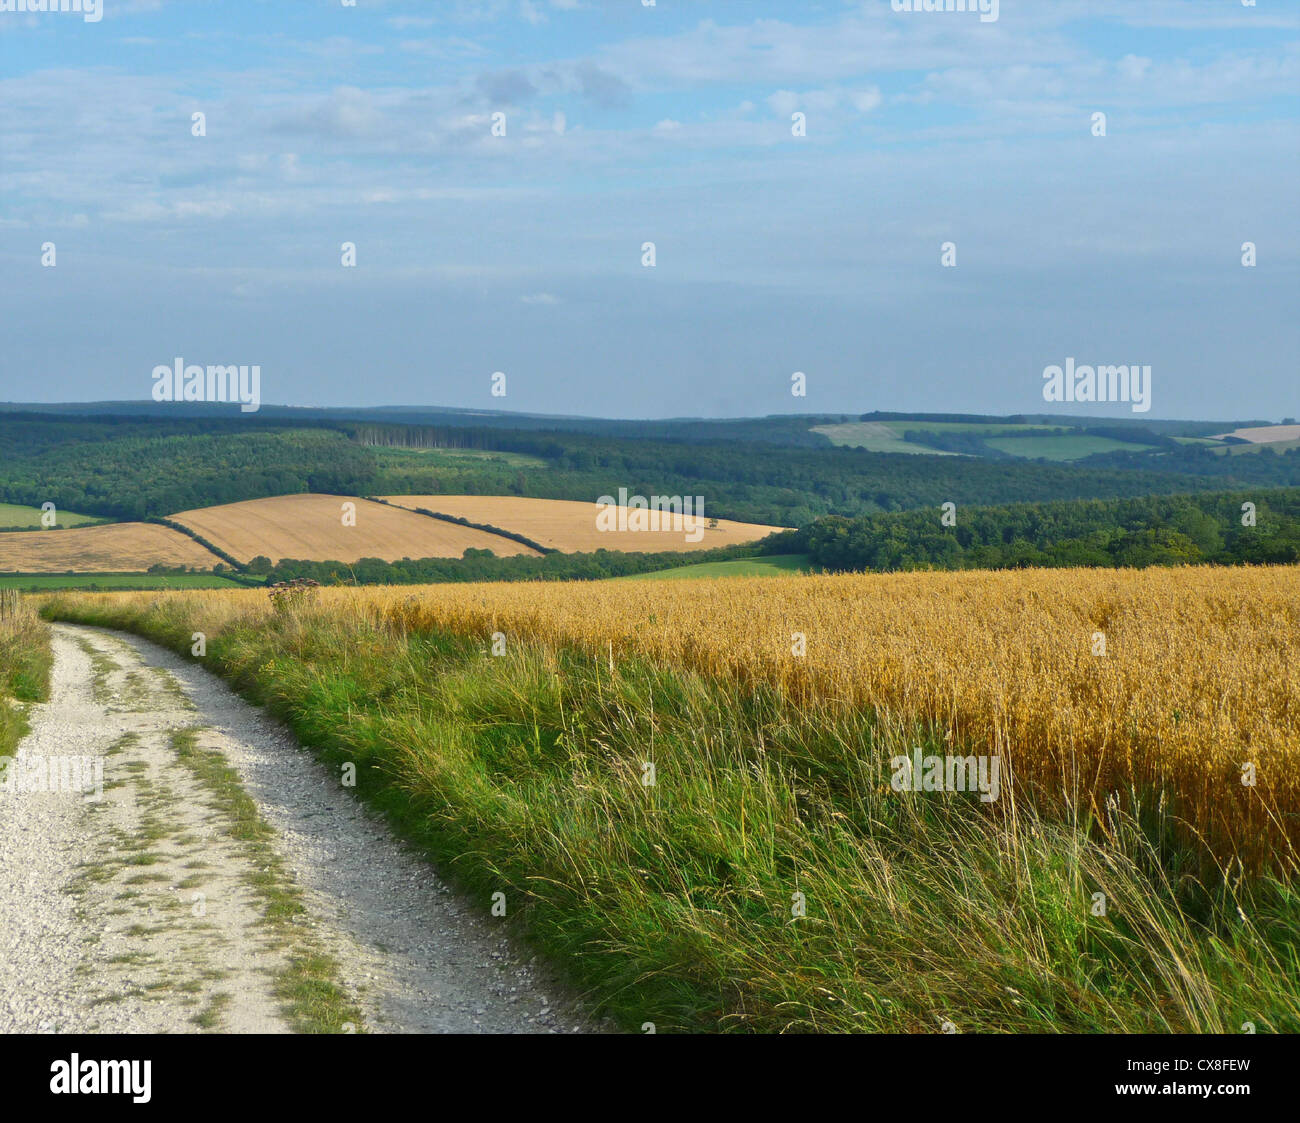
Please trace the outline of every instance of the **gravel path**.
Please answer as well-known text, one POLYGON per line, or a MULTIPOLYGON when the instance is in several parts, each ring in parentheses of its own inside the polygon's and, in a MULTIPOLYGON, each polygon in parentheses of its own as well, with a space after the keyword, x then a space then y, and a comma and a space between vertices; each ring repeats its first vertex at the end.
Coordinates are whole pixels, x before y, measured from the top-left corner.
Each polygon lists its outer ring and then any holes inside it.
POLYGON ((199 749, 221 751, 274 833, 271 844, 302 894, 307 913, 301 944, 325 949, 340 964, 339 983, 361 1011, 368 1032, 590 1032, 607 1030, 507 939, 493 920, 458 897, 279 725, 235 696, 215 676, 140 638, 89 628, 55 625, 51 701, 31 708, 32 732, 22 744, 8 777, 26 776, 25 791, 0 792, 0 1032, 287 1032, 274 984, 289 952, 260 922, 266 905, 251 886, 258 872, 215 795, 178 756, 171 739, 175 730, 195 729, 199 749), (102 791, 32 791, 34 770, 54 758, 81 758, 86 789, 102 764, 102 791))

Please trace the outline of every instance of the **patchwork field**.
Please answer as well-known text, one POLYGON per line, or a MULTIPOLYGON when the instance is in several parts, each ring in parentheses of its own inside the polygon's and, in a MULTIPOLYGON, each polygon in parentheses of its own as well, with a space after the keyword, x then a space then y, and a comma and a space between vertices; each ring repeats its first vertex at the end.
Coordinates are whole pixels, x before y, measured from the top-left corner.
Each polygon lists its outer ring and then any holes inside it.
POLYGON ((221 560, 187 535, 164 526, 146 523, 114 523, 82 528, 22 531, 0 534, 0 573, 117 573, 146 570, 154 565, 210 569, 221 560))
MULTIPOLYGON (((717 527, 709 527, 707 514, 699 527, 700 541, 686 541, 685 530, 598 531, 595 519, 600 508, 596 503, 503 496, 392 495, 383 497, 389 503, 412 509, 421 508, 518 533, 546 547, 566 552, 591 552, 602 549, 630 552, 696 551, 756 541, 783 528, 720 519, 717 527)), ((687 530, 695 524, 687 520, 687 530)))
POLYGON ((354 497, 298 493, 182 512, 171 517, 244 563, 262 555, 274 562, 286 559, 351 562, 367 557, 392 561, 404 558, 461 557, 466 549, 490 550, 498 556, 531 555, 539 553, 513 540, 354 497), (343 504, 355 503, 355 526, 343 525, 343 504))

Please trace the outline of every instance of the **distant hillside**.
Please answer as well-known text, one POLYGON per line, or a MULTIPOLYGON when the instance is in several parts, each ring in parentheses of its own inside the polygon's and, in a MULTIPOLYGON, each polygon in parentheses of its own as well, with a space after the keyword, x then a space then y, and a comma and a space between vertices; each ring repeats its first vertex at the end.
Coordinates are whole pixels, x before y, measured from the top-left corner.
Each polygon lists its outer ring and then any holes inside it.
POLYGON ((812 421, 848 427, 865 422, 810 418, 679 424, 673 440, 546 430, 304 419, 301 410, 293 421, 266 416, 200 419, 0 413, 0 502, 37 508, 43 501, 86 515, 136 520, 231 503, 291 494, 511 496, 588 503, 626 487, 631 495, 703 495, 710 517, 765 526, 803 526, 824 515, 856 516, 931 506, 948 500, 965 506, 1184 493, 1243 487, 1300 486, 1300 448, 1250 446, 1253 455, 1228 456, 1229 447, 1134 427, 1048 430, 982 422, 923 422, 932 428, 917 432, 910 421, 881 422, 893 451, 834 446, 819 432, 816 447, 782 442, 772 435, 812 421), (734 426, 768 427, 770 440, 736 440, 734 426), (732 436, 681 438, 683 432, 703 434, 716 424, 732 436))

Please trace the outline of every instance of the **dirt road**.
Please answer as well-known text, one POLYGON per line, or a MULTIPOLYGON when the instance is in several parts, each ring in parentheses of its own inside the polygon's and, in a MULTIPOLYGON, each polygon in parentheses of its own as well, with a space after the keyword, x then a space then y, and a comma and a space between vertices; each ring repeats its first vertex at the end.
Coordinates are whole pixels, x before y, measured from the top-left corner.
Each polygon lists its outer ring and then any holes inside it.
POLYGON ((293 1032, 589 1032, 601 1028, 505 938, 498 922, 461 900, 279 726, 236 697, 215 677, 144 640, 88 628, 55 625, 51 701, 31 708, 32 729, 7 773, 10 790, 0 792, 0 1032, 293 1032))

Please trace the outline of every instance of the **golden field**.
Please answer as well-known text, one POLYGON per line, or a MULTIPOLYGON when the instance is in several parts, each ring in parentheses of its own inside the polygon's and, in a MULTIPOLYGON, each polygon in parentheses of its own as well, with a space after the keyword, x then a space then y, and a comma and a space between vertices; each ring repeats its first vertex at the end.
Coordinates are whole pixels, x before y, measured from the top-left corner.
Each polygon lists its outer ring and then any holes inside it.
MULTIPOLYGON (((487 640, 493 631, 583 650, 614 663, 631 654, 751 685, 769 685, 803 707, 860 708, 877 712, 888 744, 920 734, 970 753, 1000 754, 1014 781, 1010 791, 1100 810, 1111 793, 1163 792, 1161 814, 1181 818, 1224 850, 1245 856, 1300 843, 1300 567, 1192 568, 1135 571, 1090 569, 721 579, 679 583, 634 582, 527 583, 322 589, 320 606, 343 627, 357 616, 401 629, 442 629, 487 640), (791 654, 796 632, 806 636, 806 655, 791 654), (1104 634, 1106 655, 1093 655, 1095 633, 1104 634), (1246 764, 1255 766, 1255 786, 1241 783, 1246 764)), ((272 608, 260 590, 173 593, 214 630, 238 616, 265 616, 272 608)), ((159 594, 104 594, 147 602, 159 594)))
POLYGON ((210 569, 222 560, 194 540, 175 530, 157 524, 128 522, 83 528, 8 532, 0 534, 0 572, 47 573, 81 572, 87 573, 142 572, 154 565, 210 569))
POLYGON ((707 514, 699 523, 697 535, 694 520, 684 520, 684 529, 628 530, 597 530, 596 517, 600 508, 596 503, 504 496, 395 495, 380 497, 399 507, 426 509, 521 534, 540 545, 563 552, 592 552, 601 549, 648 553, 704 550, 756 541, 784 528, 719 519, 718 527, 709 527, 707 514), (701 540, 694 542, 686 540, 686 530, 701 540))
POLYGON ((276 563, 283 559, 353 562, 365 557, 394 561, 406 558, 461 557, 467 548, 490 550, 498 556, 539 556, 538 552, 510 539, 354 497, 316 494, 294 494, 192 510, 170 516, 173 520, 184 525, 244 563, 261 554, 276 563), (343 503, 355 504, 355 526, 343 524, 343 503))

